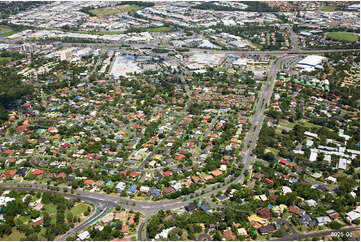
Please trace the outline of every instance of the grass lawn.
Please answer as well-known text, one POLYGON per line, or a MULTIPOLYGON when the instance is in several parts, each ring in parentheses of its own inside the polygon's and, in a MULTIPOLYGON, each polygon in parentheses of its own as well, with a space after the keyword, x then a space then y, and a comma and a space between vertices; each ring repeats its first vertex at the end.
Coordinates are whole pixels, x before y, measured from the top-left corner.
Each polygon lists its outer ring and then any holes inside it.
POLYGON ((1 238, 0 237, 0 241, 20 241, 21 238, 25 238, 26 237, 25 234, 24 234, 20 232, 15 228, 12 228, 12 232, 9 236, 5 236, 1 238))
POLYGON ((83 204, 79 204, 74 207, 70 210, 71 212, 74 216, 78 216, 78 217, 84 213, 86 210, 87 212, 87 209, 89 206, 85 204, 81 203, 83 204))
POLYGON ((330 12, 335 11, 339 8, 336 6, 323 6, 321 9, 321 11, 330 12))
POLYGON ((11 61, 11 57, 0 57, 0 62, 5 61, 11 61))
POLYGON ((359 40, 359 36, 356 34, 341 32, 329 32, 325 34, 327 35, 326 36, 332 39, 337 40, 344 41, 355 42, 359 40))
POLYGON ((161 26, 163 27, 158 27, 148 28, 147 27, 146 32, 172 32, 175 30, 171 27, 161 26))
POLYGON ((169 46, 171 45, 167 42, 162 42, 158 45, 165 46, 169 46))
POLYGON ((99 8, 89 11, 94 14, 98 17, 104 17, 114 15, 120 13, 126 13, 134 10, 135 11, 142 9, 144 7, 142 7, 135 5, 130 5, 126 4, 124 5, 116 6, 101 8, 99 8))
POLYGON ((0 25, 0 30, 7 31, 11 31, 14 30, 10 27, 6 25, 0 25))
POLYGON ((294 129, 292 128, 296 125, 293 123, 291 123, 279 122, 279 125, 287 128, 294 129))
MULTIPOLYGON (((301 121, 297 121, 297 125, 298 124, 305 126, 307 128, 319 128, 323 127, 318 125, 308 122, 310 121, 304 120, 299 120, 301 121)), ((334 131, 326 127, 326 130, 327 128, 330 132, 334 132, 334 131)))
POLYGON ((8 32, 2 33, 1 32, 0 37, 5 37, 10 36, 17 33, 22 32, 20 31, 10 31, 8 32))
POLYGON ((48 204, 44 206, 45 211, 49 214, 55 213, 57 209, 57 206, 53 204, 48 204))
POLYGON ((55 213, 52 217, 51 215, 50 217, 51 221, 50 219, 50 224, 56 224, 56 218, 55 213))

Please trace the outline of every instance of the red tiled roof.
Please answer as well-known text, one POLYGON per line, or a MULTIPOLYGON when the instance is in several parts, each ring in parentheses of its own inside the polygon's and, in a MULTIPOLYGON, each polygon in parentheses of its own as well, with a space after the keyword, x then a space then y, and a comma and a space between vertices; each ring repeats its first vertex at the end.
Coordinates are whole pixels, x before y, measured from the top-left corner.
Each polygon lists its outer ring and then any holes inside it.
POLYGON ((95 183, 95 182, 96 181, 92 180, 87 179, 89 180, 84 180, 84 184, 87 185, 91 185, 95 183))
POLYGON ((128 175, 131 177, 136 177, 140 175, 140 173, 138 172, 132 172, 128 175))
POLYGON ((163 175, 165 176, 173 174, 172 173, 172 172, 168 170, 169 171, 164 172, 163 175))
POLYGON ((264 181, 269 184, 273 185, 274 183, 271 179, 265 178, 264 181))
POLYGON ((217 170, 212 171, 211 174, 215 176, 218 176, 223 174, 222 171, 221 171, 217 169, 217 170))
POLYGON ((44 171, 40 170, 36 170, 32 172, 32 175, 39 175, 44 173, 44 171))
POLYGON ((127 172, 125 171, 120 171, 119 174, 122 175, 127 176, 127 172))

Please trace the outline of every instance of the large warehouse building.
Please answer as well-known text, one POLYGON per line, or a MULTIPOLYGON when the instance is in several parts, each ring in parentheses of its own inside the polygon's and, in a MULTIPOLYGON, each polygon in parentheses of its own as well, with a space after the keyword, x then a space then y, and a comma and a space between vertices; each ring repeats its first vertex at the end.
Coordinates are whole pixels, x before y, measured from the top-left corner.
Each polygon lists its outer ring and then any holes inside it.
POLYGON ((322 62, 327 60, 327 58, 322 56, 314 55, 310 55, 308 56, 297 63, 296 67, 301 69, 304 71, 309 71, 307 72, 313 71, 313 70, 322 68, 321 63, 322 65, 322 62))

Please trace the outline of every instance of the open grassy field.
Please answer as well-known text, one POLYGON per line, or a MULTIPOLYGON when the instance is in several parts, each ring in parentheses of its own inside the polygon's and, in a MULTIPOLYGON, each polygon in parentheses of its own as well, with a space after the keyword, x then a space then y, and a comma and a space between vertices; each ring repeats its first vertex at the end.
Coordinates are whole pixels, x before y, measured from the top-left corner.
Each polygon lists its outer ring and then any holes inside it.
POLYGON ((287 128, 294 129, 292 128, 296 125, 293 123, 291 123, 279 122, 279 125, 287 128))
POLYGON ((8 31, 10 32, 5 32, 0 34, 0 37, 5 37, 10 36, 17 33, 22 32, 20 31, 8 31))
POLYGON ((48 204, 44 206, 45 211, 49 214, 55 213, 57 209, 56 205, 52 204, 48 204))
POLYGON ((147 28, 148 33, 149 32, 170 32, 174 31, 174 29, 170 27, 162 26, 164 27, 161 27, 147 28))
POLYGON ((332 39, 337 40, 346 41, 355 42, 359 40, 359 36, 356 34, 341 32, 329 32, 325 35, 328 37, 332 39))
POLYGON ((321 9, 321 11, 330 12, 335 11, 339 8, 336 6, 323 6, 321 9))
POLYGON ((119 13, 123 13, 133 11, 133 10, 136 11, 142 9, 143 7, 135 5, 130 5, 127 4, 123 5, 109 7, 99 8, 89 11, 94 14, 98 17, 104 17, 114 15, 119 13))
POLYGON ((83 204, 79 204, 74 207, 70 210, 71 212, 74 216, 78 216, 78 217, 84 213, 86 210, 87 212, 87 209, 89 206, 85 204, 81 203, 83 204))
POLYGON ((0 30, 7 31, 12 31, 12 28, 6 25, 0 25, 0 30))
POLYGON ((0 62, 4 61, 8 62, 11 61, 11 57, 0 57, 0 62))

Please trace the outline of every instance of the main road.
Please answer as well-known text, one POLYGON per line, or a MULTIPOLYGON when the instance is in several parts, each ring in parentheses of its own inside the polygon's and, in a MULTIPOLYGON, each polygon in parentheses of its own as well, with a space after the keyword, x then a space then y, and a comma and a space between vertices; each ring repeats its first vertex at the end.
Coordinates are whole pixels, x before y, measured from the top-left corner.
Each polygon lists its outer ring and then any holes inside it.
MULTIPOLYGON (((340 52, 344 52, 361 51, 358 49, 343 49, 309 50, 310 49, 304 50, 298 48, 298 42, 294 49, 288 50, 274 50, 270 51, 252 50, 226 50, 216 49, 194 48, 184 48, 190 51, 185 53, 201 52, 214 53, 237 54, 260 55, 273 55, 296 54, 306 54, 319 53, 340 52)), ((72 47, 76 46, 83 47, 90 47, 103 48, 106 46, 108 47, 105 49, 116 51, 125 50, 125 47, 121 47, 119 44, 113 43, 62 43, 57 46, 64 47, 72 47), (119 45, 119 47, 116 46, 119 45)), ((159 48, 166 49, 170 51, 175 50, 172 48, 148 44, 135 44, 131 47, 139 50, 145 48, 159 48)), ((295 38, 295 35, 291 35, 292 38, 295 38)), ((297 37, 293 41, 298 41, 297 37)))

